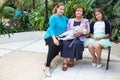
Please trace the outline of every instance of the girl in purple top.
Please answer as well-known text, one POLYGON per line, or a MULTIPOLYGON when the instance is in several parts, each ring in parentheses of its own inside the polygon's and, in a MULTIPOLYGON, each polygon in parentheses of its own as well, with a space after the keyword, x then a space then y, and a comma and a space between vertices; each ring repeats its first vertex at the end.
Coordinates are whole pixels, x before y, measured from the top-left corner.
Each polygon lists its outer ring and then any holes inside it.
POLYGON ((76 18, 69 19, 67 26, 67 31, 71 30, 73 27, 79 26, 83 24, 87 25, 86 26, 86 31, 82 30, 77 30, 74 34, 75 37, 76 35, 76 38, 71 40, 64 40, 63 43, 63 49, 61 55, 64 59, 63 61, 63 65, 62 70, 65 71, 66 71, 68 67, 72 67, 74 64, 74 57, 77 61, 78 60, 82 59, 83 50, 84 50, 83 42, 85 39, 87 34, 89 34, 89 23, 88 19, 83 18, 84 10, 84 8, 80 6, 77 6, 74 11, 75 17, 76 18), (69 58, 69 60, 66 59, 69 58))

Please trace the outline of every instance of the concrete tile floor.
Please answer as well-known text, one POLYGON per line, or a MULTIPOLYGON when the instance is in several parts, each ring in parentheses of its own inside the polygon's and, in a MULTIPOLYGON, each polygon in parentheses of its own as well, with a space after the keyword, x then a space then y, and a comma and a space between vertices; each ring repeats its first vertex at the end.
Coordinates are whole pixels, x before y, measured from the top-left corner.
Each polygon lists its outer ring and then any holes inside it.
POLYGON ((0 57, 0 80, 119 80, 120 78, 120 68, 119 70, 120 64, 120 58, 111 54, 111 59, 110 63, 109 68, 108 70, 105 70, 106 64, 107 51, 103 51, 102 57, 102 61, 103 65, 100 69, 96 68, 93 68, 91 65, 91 57, 87 49, 85 49, 84 56, 83 60, 79 61, 76 61, 75 66, 71 68, 70 69, 69 67, 67 71, 63 71, 61 70, 62 66, 62 58, 59 57, 61 56, 58 56, 53 60, 52 65, 52 77, 46 77, 43 72, 42 69, 43 71, 45 60, 46 60, 47 46, 44 45, 44 41, 42 40, 31 40, 29 41, 22 41, 11 43, 5 43, 0 45, 0 54, 2 54, 0 57))
POLYGON ((9 53, 11 54, 5 55, 5 56, 0 58, 0 80, 39 80, 42 74, 43 74, 41 68, 43 67, 43 63, 45 62, 43 62, 45 59, 45 53, 44 55, 42 54, 30 52, 20 51, 15 51, 13 52, 9 53))

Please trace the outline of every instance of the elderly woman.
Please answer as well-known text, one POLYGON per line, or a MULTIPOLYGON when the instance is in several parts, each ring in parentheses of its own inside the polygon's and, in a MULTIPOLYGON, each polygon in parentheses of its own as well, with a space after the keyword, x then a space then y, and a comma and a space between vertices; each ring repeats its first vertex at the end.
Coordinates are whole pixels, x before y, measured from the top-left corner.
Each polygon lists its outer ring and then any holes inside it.
POLYGON ((74 11, 75 18, 69 19, 67 26, 67 31, 68 31, 74 28, 75 27, 83 25, 87 26, 85 27, 86 29, 86 31, 82 30, 78 30, 74 33, 74 37, 75 36, 77 37, 71 40, 64 40, 63 43, 63 48, 61 56, 64 58, 63 63, 63 65, 62 70, 65 71, 66 71, 68 67, 72 67, 74 64, 74 59, 78 60, 82 59, 82 55, 84 50, 83 42, 86 38, 86 35, 89 34, 90 30, 89 32, 89 23, 88 19, 83 18, 84 10, 84 8, 80 6, 77 6, 74 11), (69 61, 66 59, 69 58, 69 61))

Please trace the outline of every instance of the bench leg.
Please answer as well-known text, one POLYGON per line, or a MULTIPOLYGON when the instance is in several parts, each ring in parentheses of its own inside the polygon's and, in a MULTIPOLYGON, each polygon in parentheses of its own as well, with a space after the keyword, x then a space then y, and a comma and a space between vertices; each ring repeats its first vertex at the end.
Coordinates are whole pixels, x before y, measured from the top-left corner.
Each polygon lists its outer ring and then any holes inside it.
POLYGON ((108 48, 108 56, 107 61, 106 70, 108 70, 110 58, 110 54, 111 48, 112 47, 108 48))

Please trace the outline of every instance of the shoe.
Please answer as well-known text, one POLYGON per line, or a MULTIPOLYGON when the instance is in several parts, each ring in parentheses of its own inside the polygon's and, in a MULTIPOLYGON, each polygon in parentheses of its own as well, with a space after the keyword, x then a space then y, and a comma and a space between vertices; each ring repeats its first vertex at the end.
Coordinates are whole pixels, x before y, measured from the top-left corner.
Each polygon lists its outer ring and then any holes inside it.
POLYGON ((51 73, 49 69, 45 68, 44 70, 43 68, 43 71, 45 75, 45 76, 50 77, 51 77, 51 73))
POLYGON ((68 66, 67 63, 63 63, 63 65, 62 70, 65 71, 66 71, 68 66))
POLYGON ((44 72, 45 76, 50 77, 51 77, 51 73, 49 71, 45 71, 44 69, 44 72))
POLYGON ((96 63, 92 63, 92 66, 95 67, 98 65, 96 63))
POLYGON ((68 67, 73 67, 74 65, 74 59, 70 59, 70 61, 68 63, 68 67))
POLYGON ((97 68, 100 68, 102 65, 103 64, 97 64, 97 68))

